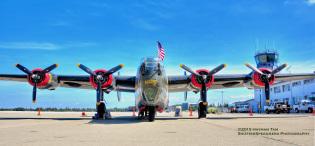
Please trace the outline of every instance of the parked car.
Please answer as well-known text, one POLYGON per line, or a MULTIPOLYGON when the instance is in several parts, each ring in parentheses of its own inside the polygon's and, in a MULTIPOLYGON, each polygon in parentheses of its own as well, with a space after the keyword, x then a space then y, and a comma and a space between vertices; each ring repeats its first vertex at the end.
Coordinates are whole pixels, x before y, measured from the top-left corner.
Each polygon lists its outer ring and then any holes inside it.
POLYGON ((277 103, 272 103, 268 106, 264 106, 264 111, 268 114, 272 112, 273 113, 278 113, 276 114, 285 113, 290 113, 291 108, 289 104, 284 102, 275 102, 277 103))
POLYGON ((241 105, 237 107, 236 106, 236 111, 239 113, 248 113, 249 111, 249 105, 241 105))
POLYGON ((228 108, 230 109, 228 109, 230 113, 237 113, 236 107, 232 106, 230 107, 228 108))
POLYGON ((301 100, 297 105, 293 105, 293 110, 297 113, 301 112, 312 113, 314 108, 315 108, 315 106, 314 102, 312 102, 309 100, 301 100))
POLYGON ((216 114, 218 111, 219 110, 215 107, 208 107, 208 113, 216 114))

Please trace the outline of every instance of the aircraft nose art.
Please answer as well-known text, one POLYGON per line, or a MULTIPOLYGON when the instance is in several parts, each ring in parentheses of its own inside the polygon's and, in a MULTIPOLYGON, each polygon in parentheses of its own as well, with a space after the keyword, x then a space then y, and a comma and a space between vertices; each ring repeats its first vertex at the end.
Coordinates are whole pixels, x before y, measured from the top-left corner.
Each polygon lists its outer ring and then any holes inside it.
POLYGON ((155 100, 155 98, 158 92, 157 80, 151 79, 149 80, 145 80, 144 83, 144 88, 143 90, 145 97, 146 98, 148 102, 153 103, 155 100))

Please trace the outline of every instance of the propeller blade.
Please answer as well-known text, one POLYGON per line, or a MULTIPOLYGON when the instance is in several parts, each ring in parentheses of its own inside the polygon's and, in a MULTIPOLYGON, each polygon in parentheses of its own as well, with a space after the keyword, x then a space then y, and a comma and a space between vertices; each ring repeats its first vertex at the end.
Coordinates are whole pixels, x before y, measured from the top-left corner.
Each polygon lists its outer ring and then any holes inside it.
POLYGON ((82 64, 78 64, 77 66, 81 69, 87 73, 91 75, 96 76, 96 75, 91 69, 87 67, 82 64))
POLYGON ((270 87, 269 82, 265 82, 265 94, 266 98, 266 102, 269 106, 270 98, 270 87))
POLYGON ((262 75, 264 75, 264 73, 260 71, 260 70, 255 67, 254 67, 247 63, 248 64, 245 64, 247 67, 258 73, 262 75))
MULTIPOLYGON (((188 94, 186 90, 184 93, 184 100, 187 101, 187 94, 188 94)), ((184 73, 185 77, 187 74, 185 70, 184 73)))
POLYGON ((37 85, 37 83, 35 83, 33 87, 32 100, 34 104, 36 101, 37 85))
POLYGON ((97 100, 96 98, 97 102, 97 105, 101 104, 100 103, 100 101, 102 97, 101 98, 102 94, 101 91, 102 93, 101 89, 102 91, 101 87, 101 83, 98 83, 97 86, 97 91, 96 89, 97 93, 97 100))
POLYGON ((287 64, 282 64, 282 65, 273 70, 270 74, 271 75, 273 75, 279 72, 285 68, 286 66, 287 68, 287 64))
POLYGON ((23 66, 19 64, 16 64, 16 67, 28 75, 31 75, 32 73, 30 70, 23 66))
POLYGON ((110 75, 116 72, 122 68, 123 67, 125 66, 122 64, 121 64, 117 66, 112 68, 113 69, 108 70, 105 74, 106 76, 109 75, 110 75))
POLYGON ((58 67, 58 64, 54 64, 46 68, 42 71, 43 75, 45 73, 47 73, 58 67))
MULTIPOLYGON (((121 92, 117 90, 117 97, 119 103, 121 100, 121 92)), ((117 76, 120 76, 120 72, 117 72, 117 76)), ((118 87, 118 89, 119 89, 119 88, 118 87)))
POLYGON ((119 91, 117 91, 117 97, 119 103, 121 100, 121 92, 119 91))
POLYGON ((208 75, 211 76, 215 74, 227 66, 226 64, 222 64, 217 67, 211 70, 208 75))
POLYGON ((197 76, 201 76, 201 75, 197 73, 188 67, 183 64, 180 64, 180 67, 188 72, 191 72, 189 73, 193 74, 197 76))
POLYGON ((187 101, 187 95, 188 97, 187 93, 188 94, 186 90, 184 93, 184 100, 187 101))

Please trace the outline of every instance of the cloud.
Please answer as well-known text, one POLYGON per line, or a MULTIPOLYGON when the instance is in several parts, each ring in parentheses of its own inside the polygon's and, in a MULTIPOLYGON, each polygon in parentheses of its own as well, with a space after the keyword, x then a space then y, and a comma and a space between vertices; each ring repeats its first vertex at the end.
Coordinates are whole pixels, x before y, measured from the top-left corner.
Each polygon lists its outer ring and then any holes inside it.
POLYGON ((148 21, 144 19, 139 19, 141 18, 137 19, 132 22, 131 21, 132 25, 134 25, 136 27, 146 30, 153 31, 158 29, 158 27, 152 23, 151 23, 148 21))
POLYGON ((26 50, 54 50, 72 48, 77 48, 88 47, 97 45, 96 43, 86 42, 70 42, 62 44, 58 44, 49 42, 0 42, 0 49, 9 49, 26 50))
POLYGON ((315 0, 306 0, 307 4, 311 5, 315 5, 315 0))
POLYGON ((288 66, 285 70, 284 68, 284 73, 310 73, 315 72, 315 63, 314 65, 315 60, 306 60, 304 61, 300 61, 292 62, 288 61, 288 62, 289 68, 288 66))
POLYGON ((236 99, 246 99, 254 97, 254 93, 250 93, 252 94, 248 94, 234 95, 228 95, 229 98, 236 99))
POLYGON ((26 49, 24 50, 28 49, 43 50, 54 50, 62 48, 56 44, 47 42, 0 42, 0 48, 3 49, 26 49))
POLYGON ((310 6, 315 5, 315 0, 294 0, 296 1, 292 0, 285 0, 284 3, 284 5, 298 5, 302 3, 302 4, 306 4, 310 6))

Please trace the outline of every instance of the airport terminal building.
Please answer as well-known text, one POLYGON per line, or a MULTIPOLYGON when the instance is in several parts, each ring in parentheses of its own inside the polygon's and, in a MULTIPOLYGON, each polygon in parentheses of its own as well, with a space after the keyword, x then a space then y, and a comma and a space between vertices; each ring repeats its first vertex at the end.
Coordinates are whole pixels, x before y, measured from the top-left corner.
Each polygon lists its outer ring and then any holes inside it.
MULTIPOLYGON (((303 80, 299 80, 290 82, 283 82, 277 83, 271 86, 270 91, 270 102, 276 102, 285 101, 289 103, 291 105, 298 104, 298 102, 304 99, 315 101, 315 78, 311 79, 303 80)), ((254 97, 255 102, 251 106, 254 111, 255 112, 259 112, 259 103, 261 103, 261 105, 262 109, 265 105, 265 96, 264 89, 255 89, 254 92, 254 97)))
MULTIPOLYGON (((270 88, 270 101, 271 103, 276 102, 282 102, 280 101, 288 102, 291 106, 295 104, 298 104, 298 102, 304 99, 315 101, 315 78, 311 79, 303 80, 299 80, 288 82, 280 82, 273 84, 270 88)), ((260 67, 273 68, 277 66, 279 54, 275 51, 264 51, 266 52, 261 52, 256 54, 255 57, 256 63, 258 68, 260 67)), ((253 112, 260 112, 259 107, 261 107, 263 113, 263 108, 266 104, 265 99, 265 93, 263 88, 259 89, 254 89, 254 101, 248 103, 253 110, 253 112)))

